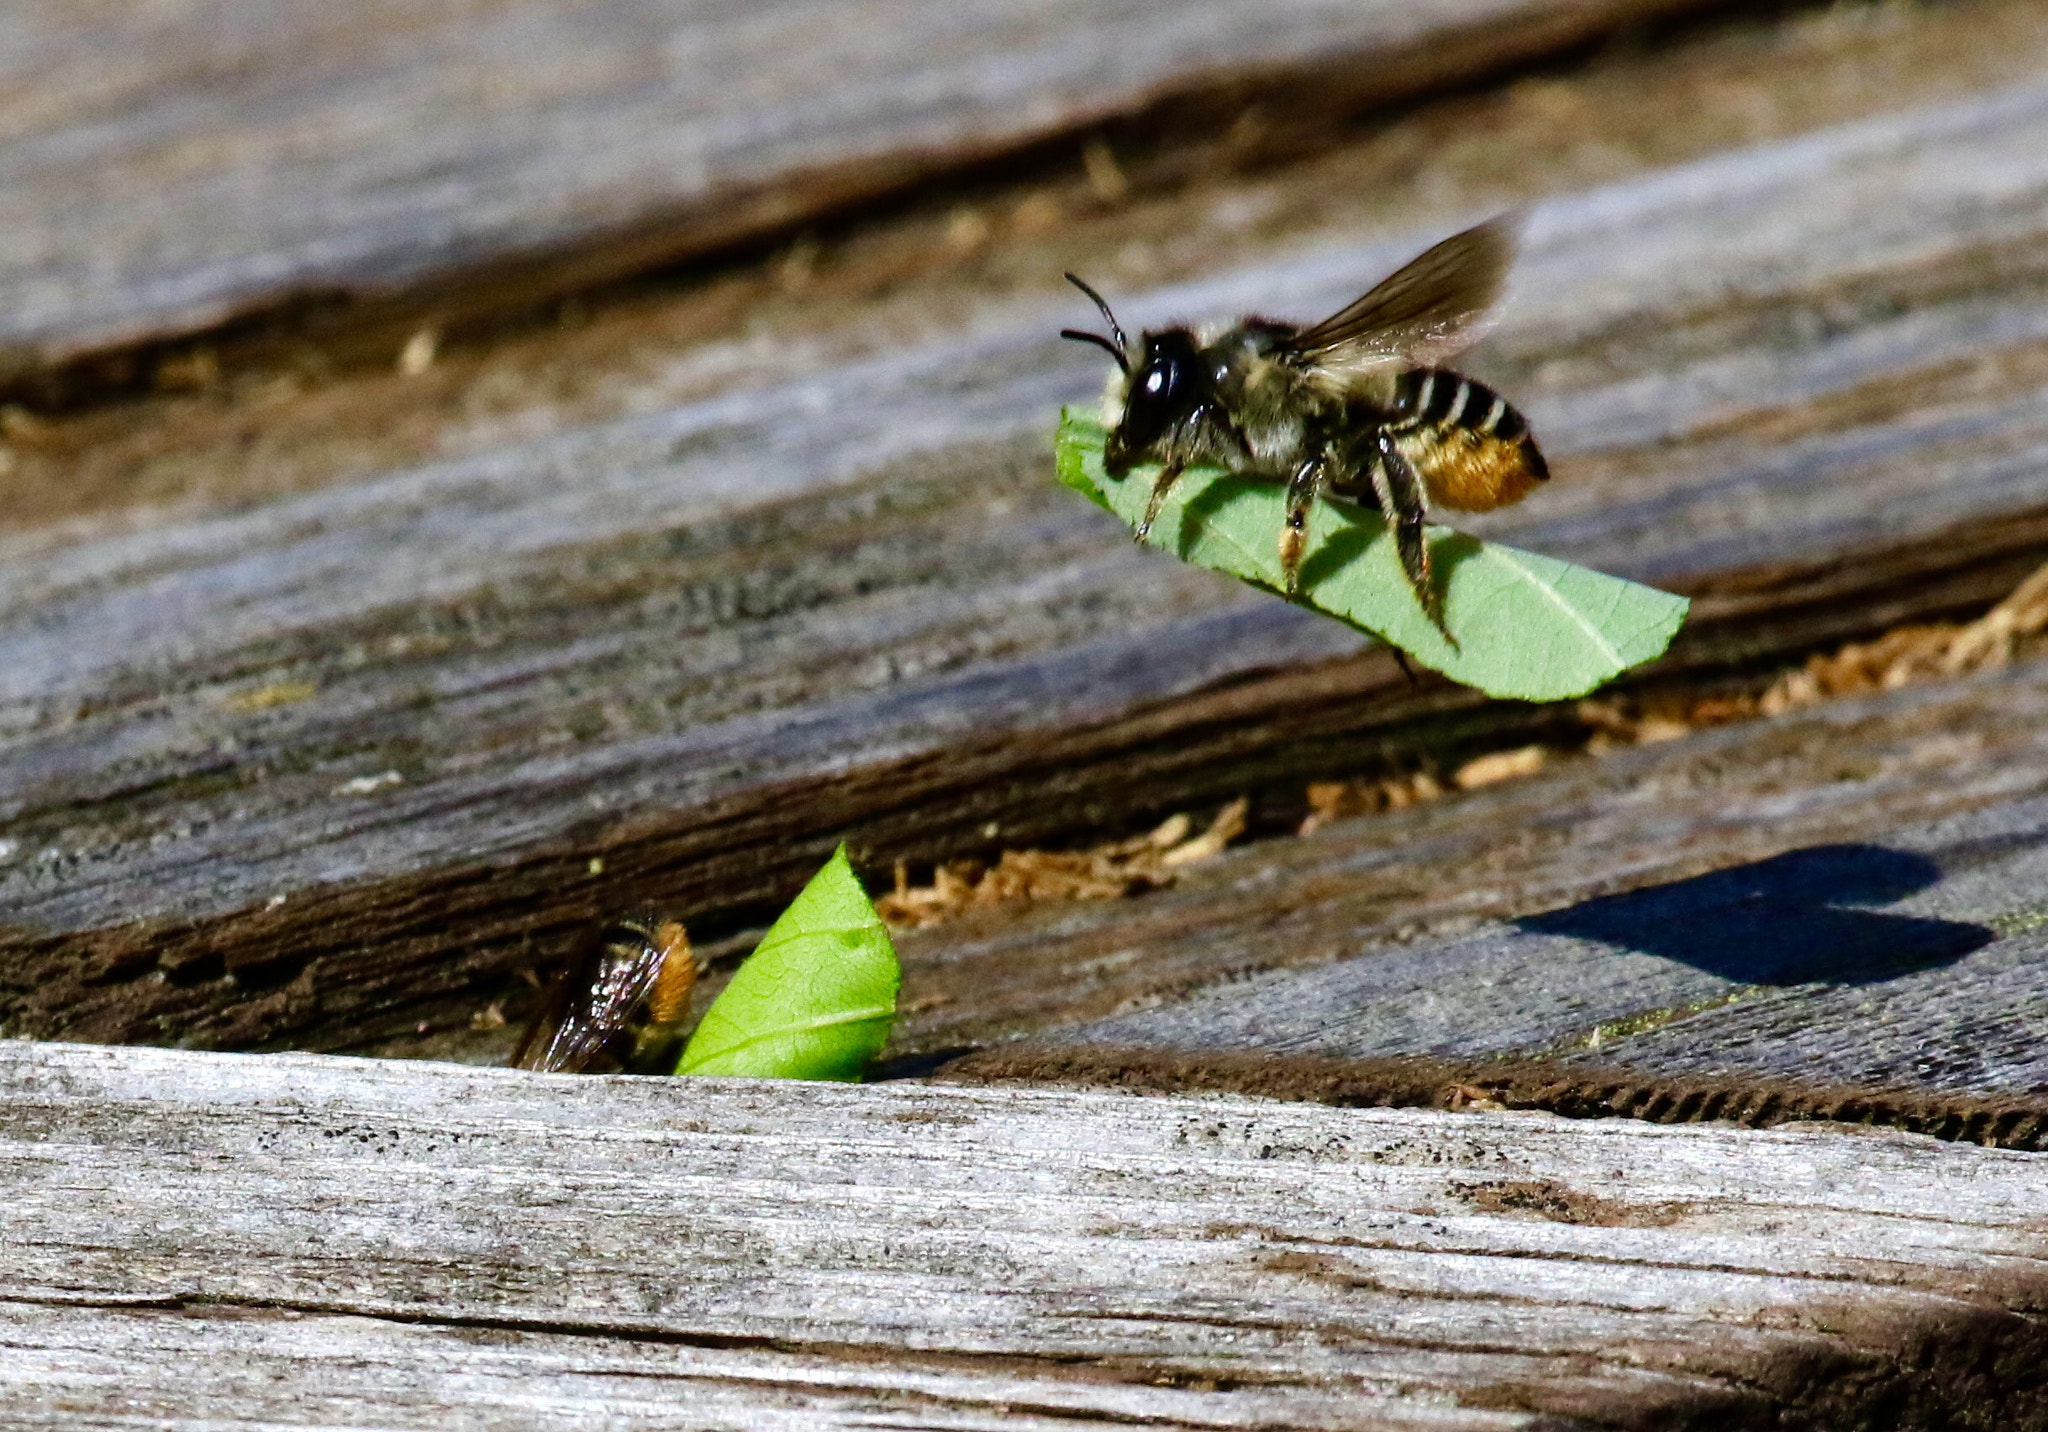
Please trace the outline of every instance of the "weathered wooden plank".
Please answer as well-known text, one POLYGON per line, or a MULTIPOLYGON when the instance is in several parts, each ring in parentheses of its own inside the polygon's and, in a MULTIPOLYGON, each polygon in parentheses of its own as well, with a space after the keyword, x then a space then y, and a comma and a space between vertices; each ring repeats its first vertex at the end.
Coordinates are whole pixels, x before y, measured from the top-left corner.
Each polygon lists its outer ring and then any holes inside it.
POLYGON ((1507 207, 1855 119, 1948 102, 2034 77, 2048 64, 2048 20, 2030 0, 1955 0, 1932 7, 1741 10, 1698 25, 1664 27, 1537 75, 1514 76, 1353 122, 1308 104, 1258 105, 1227 133, 1183 142, 1177 122, 1107 136, 1130 188, 1112 203, 1065 143, 1048 158, 926 189, 770 253, 737 252, 487 326, 446 328, 425 373, 391 362, 435 317, 415 317, 399 332, 318 324, 177 346, 157 360, 158 390, 141 399, 45 414, 33 425, 19 409, 0 416, 1 480, 16 530, 84 521, 159 524, 200 504, 216 511, 627 414, 657 412, 728 389, 845 363, 853 356, 1012 319, 1025 296, 1071 300, 1059 272, 1079 269, 1117 293, 1275 262, 1325 243, 1440 232, 1466 214, 1507 207))
POLYGON ((371 1408, 393 1425, 531 1426, 551 1416, 595 1417, 617 1396, 625 1423, 988 1426, 1008 1417, 1191 1426, 1647 1426, 1709 1417, 1718 1426, 1948 1425, 1997 1412, 2001 1426, 2041 1426, 2048 1199, 2041 1158, 1896 1136, 1777 1132, 1051 1092, 550 1077, 429 1065, 0 1044, 1 1405, 15 1426, 171 1417, 176 1425, 349 1425, 371 1408))
MULTIPOLYGON (((0 721, 9 733, 0 802, 14 846, 0 882, 14 912, 5 1017, 16 1030, 228 1042, 365 1036, 545 954, 604 904, 662 895, 692 914, 746 911, 784 891, 847 830, 874 856, 951 854, 976 840, 1033 838, 1359 757, 1370 739, 1469 707, 1440 690, 1386 702, 1400 678, 1375 658, 1320 666, 1357 648, 1346 632, 1139 552, 1046 478, 1040 449, 1052 404, 1092 384, 1089 360, 1046 337, 1057 316, 1034 311, 1007 328, 681 409, 207 520, 25 552, 0 575, 0 721)), ((1516 306, 1490 361, 1528 401, 1563 476, 1537 503, 1493 526, 1548 550, 1706 591, 1696 662, 1799 646, 1915 612, 1990 600, 2043 551, 2040 237, 2048 216, 2048 91, 2035 85, 1920 114, 1887 117, 1538 207, 1516 306)), ((1136 300, 1131 313, 1328 306, 1396 255, 1376 244, 1136 300)))
POLYGON ((1021 1373, 1008 1373, 1003 1357, 935 1355, 923 1360, 906 1348, 887 1360, 844 1353, 697 1346, 583 1332, 453 1326, 290 1311, 160 1312, 146 1307, 74 1308, 0 1302, 0 1343, 9 1353, 12 1377, 0 1372, 0 1394, 14 1427, 380 1427, 768 1429, 838 1427, 1054 1430, 1146 1424, 1206 1428, 1290 1426, 1513 1429, 1542 1424, 1522 1414, 1409 1406, 1373 1407, 1374 1422, 1359 1420, 1367 1396, 1345 1393, 1126 1389, 1083 1367, 1064 1372, 1049 1363, 1021 1373))
POLYGON ((1706 1075, 1979 1094, 2048 1094, 2048 947, 2040 917, 2048 881, 2048 664, 2038 662, 1981 677, 1848 700, 1600 758, 1566 761, 1526 779, 1234 851, 1140 902, 994 914, 903 937, 916 1006, 899 1038, 903 1048, 944 1049, 1067 1023, 1057 1042, 1184 1051, 1245 1051, 1351 1059, 1398 1055, 1548 1058, 1671 1078, 1706 1075))
POLYGON ((1211 0, 1120 0, 1116 4, 892 3, 856 12, 808 0, 723 8, 665 0, 589 0, 572 6, 495 0, 426 15, 407 5, 229 4, 10 6, 0 25, 0 381, 270 311, 410 298, 446 317, 569 288, 772 232, 931 176, 1173 102, 1246 100, 1280 86, 1310 86, 1320 104, 1383 103, 1592 38, 1628 21, 1684 8, 1684 0, 1437 0, 1402 4, 1296 0, 1255 13, 1211 0))

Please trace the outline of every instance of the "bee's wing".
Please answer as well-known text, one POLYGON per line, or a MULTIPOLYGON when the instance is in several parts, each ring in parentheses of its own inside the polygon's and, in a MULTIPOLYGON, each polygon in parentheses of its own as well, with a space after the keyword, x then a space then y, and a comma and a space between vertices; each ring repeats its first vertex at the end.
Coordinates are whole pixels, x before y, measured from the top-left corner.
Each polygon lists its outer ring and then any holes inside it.
POLYGON ((573 969, 558 975, 541 1008, 526 1028, 511 1058, 510 1067, 543 1072, 563 1072, 569 1069, 567 1061, 575 1052, 571 1046, 576 1013, 572 1007, 576 994, 575 987, 579 982, 573 969))
POLYGON ((1499 297, 1514 256, 1517 223, 1504 215, 1443 240, 1339 312, 1295 336, 1288 345, 1302 364, 1343 374, 1358 373, 1393 362, 1433 366, 1480 336, 1488 313, 1499 297))
POLYGON ((542 1011, 524 1035, 513 1059, 513 1067, 550 1072, 581 1072, 589 1068, 627 1024, 662 970, 669 947, 649 938, 638 920, 626 919, 611 924, 562 972, 542 1011))

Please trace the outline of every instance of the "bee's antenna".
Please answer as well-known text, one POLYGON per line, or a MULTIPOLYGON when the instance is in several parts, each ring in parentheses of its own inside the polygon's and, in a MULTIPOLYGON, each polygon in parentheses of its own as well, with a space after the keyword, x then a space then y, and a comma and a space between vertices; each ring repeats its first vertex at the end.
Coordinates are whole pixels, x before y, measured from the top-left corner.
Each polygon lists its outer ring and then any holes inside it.
MULTIPOLYGON (((1069 282, 1093 301, 1105 320, 1115 341, 1115 348, 1124 354, 1128 354, 1130 344, 1106 300, 1093 288, 1073 273, 1069 272, 1064 275, 1069 282)), ((1128 373, 1128 357, 1121 362, 1128 373)))
POLYGON ((1130 367, 1127 355, 1107 338, 1099 334, 1072 329, 1063 329, 1059 335, 1065 339, 1090 343, 1100 347, 1111 355, 1124 373, 1129 374, 1130 367))

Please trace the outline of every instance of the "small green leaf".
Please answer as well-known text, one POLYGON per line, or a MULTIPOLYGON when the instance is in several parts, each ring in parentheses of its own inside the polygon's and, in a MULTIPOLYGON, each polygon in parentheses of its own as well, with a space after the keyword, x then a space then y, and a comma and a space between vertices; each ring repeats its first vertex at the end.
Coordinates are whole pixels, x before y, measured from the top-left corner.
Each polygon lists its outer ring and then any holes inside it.
POLYGON ((677 1074, 857 1081, 886 1042, 894 1018, 900 975, 893 945, 841 847, 777 920, 705 1015, 679 1059, 677 1074))
MULTIPOLYGON (((1581 695, 1665 650, 1687 614, 1687 599, 1570 564, 1435 527, 1429 530, 1433 566, 1443 589, 1445 615, 1455 647, 1432 625, 1407 584, 1384 523, 1373 509, 1322 501, 1311 515, 1308 552, 1302 571, 1300 602, 1398 647, 1425 665, 1494 696, 1550 701, 1581 695)), ((1214 468, 1194 468, 1180 479, 1153 528, 1148 542, 1197 565, 1232 575, 1277 594, 1283 589, 1277 541, 1283 518, 1284 487, 1240 478, 1214 468)), ((1109 478, 1102 468, 1103 427, 1091 418, 1066 410, 1056 439, 1059 479, 1136 528, 1147 504, 1156 467, 1140 467, 1121 479, 1109 478)))

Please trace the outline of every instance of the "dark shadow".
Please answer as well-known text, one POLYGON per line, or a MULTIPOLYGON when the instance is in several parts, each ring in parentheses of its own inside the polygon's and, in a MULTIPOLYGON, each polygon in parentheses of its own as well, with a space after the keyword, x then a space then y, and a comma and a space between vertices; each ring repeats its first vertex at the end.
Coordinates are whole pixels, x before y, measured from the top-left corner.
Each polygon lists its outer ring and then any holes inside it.
POLYGON ((1462 532, 1453 532, 1431 543, 1430 548, 1433 576, 1440 592, 1446 592, 1455 571, 1465 562, 1478 555, 1481 548, 1480 540, 1462 532))
POLYGON ((1330 534, 1310 551, 1303 563, 1301 571, 1301 588, 1306 593, 1312 593, 1320 582, 1340 572, 1362 556, 1372 540, 1381 534, 1383 526, 1375 517, 1372 521, 1349 524, 1330 534))
MULTIPOLYGON (((1226 475, 1212 478, 1184 506, 1174 554, 1187 561, 1194 541, 1217 515, 1234 499, 1253 488, 1274 486, 1269 483, 1259 483, 1246 478, 1226 475)), ((1269 539, 1277 551, 1278 533, 1277 526, 1269 539)), ((1143 480, 1149 485, 1151 479, 1149 473, 1143 480)))
MULTIPOLYGON (((1341 571, 1362 556, 1371 542, 1381 535, 1385 527, 1376 511, 1362 511, 1360 517, 1329 536, 1310 553, 1302 567, 1302 589, 1311 594, 1320 581, 1341 571)), ((1439 594, 1447 592, 1453 574, 1461 564, 1478 554, 1480 545, 1477 539, 1462 533, 1451 532, 1433 538, 1429 545, 1432 583, 1439 594)))
POLYGON ((1994 932, 1979 925, 1857 908, 1894 902, 1935 883, 1942 871, 1926 856, 1857 843, 1806 848, 1734 868, 1633 893, 1590 901, 1568 909, 1515 922, 1523 931, 1580 938, 1668 958, 1736 982, 1775 985, 1873 982, 1954 961, 1994 940, 1994 932))
POLYGON ((863 1081, 869 1083, 929 1077, 942 1066, 977 1053, 981 1046, 962 1044, 914 1054, 901 1055, 877 1061, 869 1066, 863 1081))

